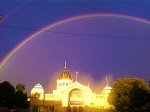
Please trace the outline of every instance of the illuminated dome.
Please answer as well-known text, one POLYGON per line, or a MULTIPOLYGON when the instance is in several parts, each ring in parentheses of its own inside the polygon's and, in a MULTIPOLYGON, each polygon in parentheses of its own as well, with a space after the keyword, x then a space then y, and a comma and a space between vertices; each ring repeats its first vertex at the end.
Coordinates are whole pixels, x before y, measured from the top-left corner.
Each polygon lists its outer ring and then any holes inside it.
POLYGON ((44 90, 42 86, 38 83, 38 84, 34 86, 34 87, 31 91, 31 96, 37 97, 42 100, 44 99, 44 90))
POLYGON ((104 89, 103 88, 102 94, 109 94, 111 92, 112 88, 111 87, 107 85, 104 89))
POLYGON ((106 88, 105 86, 102 92, 103 95, 104 93, 107 97, 109 93, 110 93, 112 89, 108 84, 108 80, 106 75, 106 85, 107 83, 106 88))
POLYGON ((38 84, 34 86, 35 87, 31 90, 31 94, 40 93, 44 93, 44 90, 42 86, 38 83, 38 84))
POLYGON ((58 80, 67 79, 72 80, 72 78, 70 74, 65 67, 64 69, 59 75, 58 80))
POLYGON ((104 89, 105 90, 111 90, 112 88, 111 87, 107 85, 104 89))

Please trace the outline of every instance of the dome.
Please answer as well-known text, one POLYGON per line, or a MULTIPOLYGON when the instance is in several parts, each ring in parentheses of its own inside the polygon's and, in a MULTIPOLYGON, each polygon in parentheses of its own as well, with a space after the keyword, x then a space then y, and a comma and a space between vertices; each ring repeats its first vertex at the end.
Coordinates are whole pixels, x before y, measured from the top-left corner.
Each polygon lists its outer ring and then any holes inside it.
POLYGON ((67 79, 72 80, 72 78, 70 74, 65 67, 64 69, 59 75, 58 80, 67 79))
POLYGON ((42 86, 38 83, 38 84, 34 86, 35 87, 31 90, 31 94, 40 93, 44 93, 44 90, 42 86))
POLYGON ((105 90, 111 90, 112 88, 111 87, 107 85, 104 89, 105 90))
POLYGON ((38 84, 34 86, 34 87, 31 91, 31 96, 37 97, 38 98, 42 100, 44 99, 44 90, 42 86, 38 83, 38 84))
POLYGON ((112 88, 111 87, 107 85, 104 89, 103 88, 102 94, 109 94, 111 92, 112 88))
POLYGON ((111 92, 112 88, 108 85, 108 80, 106 75, 106 85, 107 83, 106 88, 105 86, 102 92, 103 94, 107 94, 111 92))

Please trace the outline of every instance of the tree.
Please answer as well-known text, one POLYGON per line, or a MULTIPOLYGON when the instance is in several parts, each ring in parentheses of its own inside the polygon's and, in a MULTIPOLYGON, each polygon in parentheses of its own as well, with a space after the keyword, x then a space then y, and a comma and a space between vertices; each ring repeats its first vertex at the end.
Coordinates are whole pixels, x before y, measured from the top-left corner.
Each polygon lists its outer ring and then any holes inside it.
POLYGON ((0 106, 2 107, 13 108, 14 104, 14 96, 15 90, 13 86, 9 83, 10 82, 5 81, 1 83, 0 84, 0 106))
POLYGON ((25 85, 19 83, 19 84, 16 85, 16 91, 19 92, 19 91, 23 93, 25 89, 25 85))
POLYGON ((114 84, 113 85, 112 90, 108 98, 108 102, 113 105, 115 106, 116 111, 121 112, 133 112, 139 110, 137 111, 144 109, 146 110, 144 111, 147 112, 145 111, 149 109, 146 108, 146 106, 149 107, 146 105, 150 105, 150 94, 148 86, 144 81, 144 80, 137 78, 121 78, 123 79, 116 80, 114 84))
POLYGON ((16 108, 18 112, 18 108, 20 112, 21 109, 27 109, 29 106, 29 104, 27 100, 27 95, 24 91, 25 89, 25 85, 21 84, 17 84, 16 87, 16 92, 14 88, 9 82, 5 81, 1 83, 0 84, 0 107, 4 107, 9 109, 16 108))
POLYGON ((22 109, 27 109, 29 106, 29 104, 27 100, 27 95, 24 91, 25 89, 25 85, 21 84, 17 84, 16 87, 16 91, 14 97, 15 95, 15 105, 17 109, 17 111, 20 111, 22 109))

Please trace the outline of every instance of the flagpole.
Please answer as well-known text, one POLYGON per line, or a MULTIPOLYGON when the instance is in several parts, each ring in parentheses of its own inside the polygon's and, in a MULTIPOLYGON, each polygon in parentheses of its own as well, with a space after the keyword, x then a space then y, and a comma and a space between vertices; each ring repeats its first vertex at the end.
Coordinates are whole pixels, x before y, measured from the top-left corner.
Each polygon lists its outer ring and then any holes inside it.
POLYGON ((108 87, 108 80, 106 75, 106 83, 108 87))
POLYGON ((76 73, 76 83, 78 78, 79 73, 77 71, 76 73))

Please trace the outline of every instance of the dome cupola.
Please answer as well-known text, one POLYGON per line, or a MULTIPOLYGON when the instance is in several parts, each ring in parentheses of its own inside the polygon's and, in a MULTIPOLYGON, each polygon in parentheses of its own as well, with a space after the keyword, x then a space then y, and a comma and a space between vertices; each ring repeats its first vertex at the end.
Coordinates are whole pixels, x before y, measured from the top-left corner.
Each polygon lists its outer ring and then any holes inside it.
POLYGON ((63 80, 61 79, 68 80, 72 80, 72 78, 69 72, 67 70, 66 63, 65 61, 65 66, 63 71, 59 74, 58 79, 59 80, 63 80))
POLYGON ((106 84, 107 84, 105 88, 104 88, 102 92, 103 94, 107 94, 107 97, 109 93, 110 93, 112 89, 108 84, 108 80, 106 75, 106 84))
POLYGON ((31 96, 37 97, 42 100, 44 99, 44 90, 41 84, 38 83, 38 84, 33 87, 35 88, 32 88, 31 92, 31 96))
POLYGON ((67 87, 73 83, 73 80, 69 72, 67 70, 66 63, 65 61, 65 66, 63 71, 59 74, 57 81, 57 89, 60 90, 61 90, 67 87))
POLYGON ((65 67, 64 69, 59 75, 58 80, 66 79, 65 80, 67 79, 72 80, 72 78, 70 74, 65 67))

